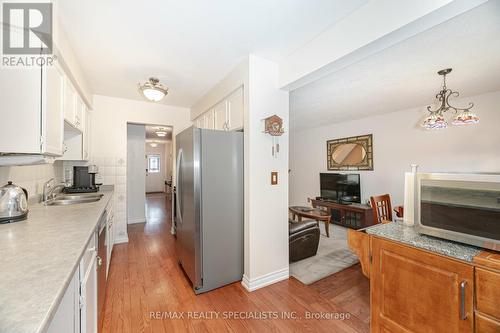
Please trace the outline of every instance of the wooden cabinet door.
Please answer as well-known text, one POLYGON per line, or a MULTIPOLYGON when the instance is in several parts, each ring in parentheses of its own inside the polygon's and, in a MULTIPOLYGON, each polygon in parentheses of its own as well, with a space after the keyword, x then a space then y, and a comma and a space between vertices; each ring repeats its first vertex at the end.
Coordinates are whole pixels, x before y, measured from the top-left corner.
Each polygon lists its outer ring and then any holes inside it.
POLYGON ((42 148, 43 152, 51 155, 62 156, 63 152, 63 131, 64 117, 63 113, 64 101, 64 84, 65 76, 63 71, 57 64, 49 67, 43 67, 42 100, 42 114, 43 120, 42 143, 43 141, 42 148))
POLYGON ((473 331, 473 266, 471 265, 403 245, 373 237, 372 242, 372 264, 370 273, 371 285, 371 332, 388 332, 439 333, 443 332, 456 333, 473 331))
POLYGON ((242 129, 244 125, 244 96, 243 87, 240 87, 227 98, 228 108, 228 116, 229 130, 235 130, 242 129))
POLYGON ((228 130, 227 107, 227 101, 225 100, 218 104, 214 107, 215 127, 216 130, 228 130))

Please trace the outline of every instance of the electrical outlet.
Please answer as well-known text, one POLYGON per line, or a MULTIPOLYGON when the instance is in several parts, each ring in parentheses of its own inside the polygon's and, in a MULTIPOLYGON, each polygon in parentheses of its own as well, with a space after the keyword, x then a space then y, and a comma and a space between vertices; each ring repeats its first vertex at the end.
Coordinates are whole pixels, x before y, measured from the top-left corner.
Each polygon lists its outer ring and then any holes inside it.
POLYGON ((271 185, 277 185, 278 183, 278 172, 271 172, 271 185))

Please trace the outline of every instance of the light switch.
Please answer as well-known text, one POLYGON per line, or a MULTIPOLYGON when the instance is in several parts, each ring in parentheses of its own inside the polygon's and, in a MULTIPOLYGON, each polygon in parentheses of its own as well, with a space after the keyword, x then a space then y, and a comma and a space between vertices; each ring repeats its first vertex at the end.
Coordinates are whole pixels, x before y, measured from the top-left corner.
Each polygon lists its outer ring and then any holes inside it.
POLYGON ((278 183, 278 172, 271 172, 271 185, 277 185, 278 183))

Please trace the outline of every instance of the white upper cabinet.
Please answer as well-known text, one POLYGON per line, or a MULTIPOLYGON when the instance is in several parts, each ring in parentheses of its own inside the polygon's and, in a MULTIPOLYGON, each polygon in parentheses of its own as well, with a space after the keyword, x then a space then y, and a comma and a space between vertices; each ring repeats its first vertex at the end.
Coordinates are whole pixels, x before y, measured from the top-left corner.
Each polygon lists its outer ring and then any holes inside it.
POLYGON ((236 130, 243 129, 244 105, 244 100, 243 87, 240 87, 227 98, 228 110, 228 130, 236 130))
POLYGON ((215 125, 214 110, 212 109, 204 113, 205 121, 205 128, 213 130, 215 125))
POLYGON ((198 117, 195 121, 195 126, 199 128, 205 128, 205 119, 204 115, 202 115, 198 117))
POLYGON ((76 127, 77 109, 77 96, 76 91, 73 85, 67 76, 65 80, 64 99, 64 120, 71 125, 76 127))
POLYGON ((218 104, 214 107, 215 127, 216 130, 228 130, 229 126, 228 125, 228 120, 227 103, 226 99, 218 104))
POLYGON ((91 113, 84 104, 83 107, 82 116, 83 114, 84 131, 83 136, 84 134, 83 141, 83 159, 85 160, 89 160, 90 158, 90 150, 91 140, 90 142, 91 134, 91 113))
POLYGON ((63 118, 62 111, 63 75, 61 70, 58 66, 28 68, 0 68, 0 90, 2 94, 1 103, 2 101, 0 128, 0 152, 12 154, 40 154, 59 157, 62 153, 63 118))
POLYGON ((240 87, 212 108, 199 116, 194 122, 196 127, 219 130, 239 130, 243 129, 244 113, 244 100, 243 87, 240 87))
POLYGON ((84 131, 85 123, 84 119, 85 115, 85 105, 81 97, 77 94, 76 96, 75 115, 74 122, 74 126, 78 129, 83 132, 84 131))
POLYGON ((47 154, 59 156, 63 154, 63 150, 62 146, 63 140, 63 114, 64 92, 64 84, 65 76, 63 70, 57 65, 43 68, 43 74, 42 76, 45 84, 42 84, 42 120, 43 124, 42 129, 42 150, 47 154))

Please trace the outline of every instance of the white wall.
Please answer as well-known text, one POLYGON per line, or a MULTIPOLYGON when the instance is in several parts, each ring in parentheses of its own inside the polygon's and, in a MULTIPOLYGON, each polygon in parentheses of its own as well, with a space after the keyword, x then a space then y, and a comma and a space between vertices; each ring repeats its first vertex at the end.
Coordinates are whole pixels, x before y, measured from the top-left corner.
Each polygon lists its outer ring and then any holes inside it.
POLYGON ((270 136, 263 133, 263 118, 276 114, 284 119, 285 129, 288 130, 288 93, 279 89, 279 81, 278 64, 251 55, 236 67, 192 107, 192 120, 242 85, 244 90, 244 183, 245 191, 244 242, 244 271, 243 284, 249 291, 288 278, 288 187, 288 133, 280 138, 281 151, 278 158, 273 158, 271 154, 272 140, 270 136), (279 185, 271 186, 270 180, 272 171, 279 172, 279 185))
POLYGON ((146 175, 145 170, 145 125, 128 124, 127 127, 127 223, 139 223, 146 222, 145 210, 146 188, 145 179, 146 175))
POLYGON ((290 205, 303 205, 307 203, 307 198, 319 196, 319 172, 326 172, 326 140, 373 133, 374 151, 374 171, 359 171, 361 178, 362 201, 368 200, 371 195, 390 193, 393 205, 404 204, 404 171, 410 171, 410 164, 414 163, 419 164, 419 172, 500 172, 500 91, 481 95, 452 100, 454 105, 466 105, 470 101, 475 103, 474 109, 481 118, 480 124, 472 126, 451 126, 447 129, 432 131, 423 129, 418 125, 427 113, 425 106, 362 119, 294 132, 290 136, 290 205))
MULTIPOLYGON (((127 127, 127 123, 150 124, 163 124, 173 126, 173 139, 175 135, 192 124, 190 120, 190 109, 161 104, 103 96, 94 95, 94 108, 92 118, 92 139, 91 148, 92 162, 100 166, 100 173, 105 172, 105 184, 115 184, 115 221, 118 241, 127 241, 126 204, 126 194, 127 127), (102 165, 106 165, 103 171, 102 165)), ((173 159, 175 164, 175 155, 173 159)))

